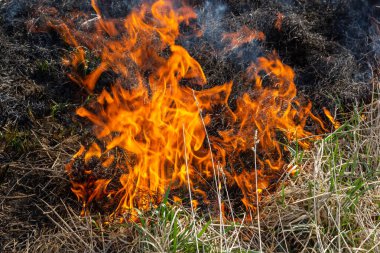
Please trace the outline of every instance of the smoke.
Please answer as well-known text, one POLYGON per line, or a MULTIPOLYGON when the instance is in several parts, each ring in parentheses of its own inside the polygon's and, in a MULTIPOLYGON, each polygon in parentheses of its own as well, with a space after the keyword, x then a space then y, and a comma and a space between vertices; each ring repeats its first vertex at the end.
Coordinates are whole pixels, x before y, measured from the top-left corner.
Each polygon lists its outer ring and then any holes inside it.
MULTIPOLYGON (((231 4, 229 1, 215 1, 205 1, 194 6, 197 13, 197 19, 196 21, 198 28, 201 32, 201 36, 186 36, 179 39, 179 44, 185 47, 193 57, 201 63, 204 69, 208 82, 206 88, 217 85, 223 84, 232 80, 238 84, 248 66, 260 56, 264 55, 264 49, 262 45, 262 41, 255 39, 247 39, 248 34, 239 34, 244 27, 248 28, 244 31, 252 31, 253 34, 257 30, 249 16, 248 24, 246 19, 242 21, 240 16, 235 16, 232 9, 242 3, 231 4), (230 38, 225 37, 229 34, 233 34, 236 38, 234 41, 230 38), (238 45, 231 46, 231 42, 238 42, 238 45)), ((246 8, 246 10, 253 10, 252 5, 251 8, 246 8)))
POLYGON ((224 31, 222 25, 223 24, 222 20, 225 18, 228 8, 225 4, 208 1, 206 1, 203 6, 199 8, 198 12, 198 19, 204 31, 204 37, 214 40, 224 31))
POLYGON ((205 45, 213 48, 209 48, 215 53, 217 58, 222 57, 223 44, 221 41, 222 35, 225 30, 223 20, 226 16, 227 10, 228 10, 226 5, 221 3, 217 3, 214 1, 206 1, 205 3, 197 7, 197 26, 201 33, 201 36, 194 37, 194 36, 187 37, 180 40, 180 44, 184 46, 188 50, 190 50, 198 45, 205 45))
MULTIPOLYGON (((218 58, 229 61, 232 65, 240 65, 240 68, 245 68, 248 64, 256 59, 262 50, 257 40, 252 40, 235 47, 231 47, 231 41, 223 36, 230 33, 236 33, 246 25, 238 21, 238 18, 231 14, 231 9, 226 2, 214 1, 206 1, 202 7, 198 10, 198 22, 200 23, 203 30, 203 40, 211 44, 218 49, 216 53, 218 58), (231 18, 234 22, 231 22, 231 18)), ((236 40, 244 40, 243 35, 237 35, 238 39, 236 40)))

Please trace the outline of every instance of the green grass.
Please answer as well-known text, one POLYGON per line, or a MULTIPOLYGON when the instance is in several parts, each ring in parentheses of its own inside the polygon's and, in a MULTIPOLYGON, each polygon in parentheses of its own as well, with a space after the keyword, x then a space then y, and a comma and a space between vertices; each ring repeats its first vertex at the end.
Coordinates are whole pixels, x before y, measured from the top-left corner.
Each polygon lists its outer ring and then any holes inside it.
POLYGON ((14 129, 4 129, 0 131, 0 141, 2 144, 1 146, 0 144, 0 148, 7 152, 13 152, 18 153, 20 154, 29 150, 33 149, 34 144, 31 140, 31 132, 26 130, 14 129))
POLYGON ((51 62, 50 62, 47 60, 38 60, 36 63, 37 70, 41 73, 50 73, 51 69, 52 70, 51 66, 51 62))

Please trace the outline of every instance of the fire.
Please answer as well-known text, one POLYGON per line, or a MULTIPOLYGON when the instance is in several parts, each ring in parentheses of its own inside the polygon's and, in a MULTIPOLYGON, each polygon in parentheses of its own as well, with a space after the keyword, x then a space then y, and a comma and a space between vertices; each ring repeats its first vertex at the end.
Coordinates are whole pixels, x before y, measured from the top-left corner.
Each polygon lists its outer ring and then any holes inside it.
POLYGON ((331 114, 329 110, 325 108, 323 108, 324 113, 329 120, 332 124, 335 130, 336 129, 337 129, 341 127, 340 123, 337 121, 335 119, 331 114))
MULTIPOLYGON (((305 130, 308 122, 315 122, 319 131, 323 131, 323 124, 311 111, 311 103, 306 103, 296 97, 297 93, 294 81, 295 74, 291 67, 284 64, 274 55, 258 58, 246 71, 244 84, 230 82, 207 89, 201 88, 208 82, 200 64, 180 45, 176 44, 182 26, 191 26, 191 21, 197 18, 195 11, 187 6, 175 7, 171 1, 159 0, 151 4, 145 4, 134 10, 123 20, 105 19, 95 1, 91 3, 98 16, 94 28, 83 31, 75 30, 74 25, 51 20, 50 25, 59 31, 67 43, 76 49, 63 61, 71 70, 70 79, 94 93, 102 76, 112 73, 113 83, 109 88, 104 88, 91 105, 77 109, 77 114, 92 121, 97 140, 87 148, 82 147, 66 167, 72 182, 72 190, 87 210, 91 202, 96 201, 116 214, 135 214, 134 207, 145 211, 160 202, 168 189, 180 192, 189 188, 193 196, 192 205, 196 207, 201 203, 207 203, 217 190, 223 190, 224 185, 218 182, 219 169, 223 173, 227 186, 240 188, 242 202, 248 208, 254 209, 257 197, 272 187, 286 170, 286 164, 284 143, 294 143, 306 149, 315 138, 312 132, 305 130), (231 106, 231 94, 233 85, 240 85, 250 91, 236 99, 236 105, 231 106), (91 58, 99 62, 94 69, 89 68, 91 58), (194 90, 186 84, 196 85, 200 89, 194 90), (216 129, 214 121, 221 122, 216 129), (213 113, 217 108, 221 113, 213 113)), ((223 36, 236 48, 255 39, 260 40, 265 38, 264 34, 243 27, 240 31, 223 36)), ((173 196, 174 201, 178 203, 184 202, 179 196, 173 196)))
POLYGON ((230 42, 230 46, 229 44, 228 50, 232 50, 241 46, 244 44, 252 42, 254 40, 262 41, 265 40, 265 36, 263 32, 259 32, 254 30, 249 29, 247 26, 243 26, 239 31, 231 33, 225 33, 223 36, 223 40, 229 40, 230 42))

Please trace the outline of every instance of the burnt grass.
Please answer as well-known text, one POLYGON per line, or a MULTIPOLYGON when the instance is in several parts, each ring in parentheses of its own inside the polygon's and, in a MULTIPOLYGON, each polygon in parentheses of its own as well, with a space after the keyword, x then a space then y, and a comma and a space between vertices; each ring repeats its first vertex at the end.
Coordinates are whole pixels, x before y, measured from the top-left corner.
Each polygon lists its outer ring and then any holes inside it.
MULTIPOLYGON (((16 244, 18 250, 24 249, 26 239, 34 233, 56 225, 45 214, 53 209, 64 216, 67 205, 79 214, 81 207, 71 192, 69 180, 64 171, 64 166, 80 145, 92 142, 91 125, 75 116, 75 109, 88 99, 88 94, 67 78, 60 59, 70 50, 55 31, 32 32, 26 24, 43 22, 45 14, 38 10, 42 6, 52 6, 59 10, 60 15, 68 17, 72 11, 78 10, 91 13, 89 1, 58 0, 54 1, 0 0, 0 213, 0 247, 6 252, 16 244)), ((199 11, 200 23, 206 27, 204 37, 188 40, 179 40, 201 64, 209 81, 208 87, 232 80, 239 82, 247 65, 256 58, 275 51, 285 63, 291 66, 296 72, 296 83, 299 94, 313 102, 315 113, 321 115, 322 106, 332 109, 338 106, 340 110, 349 110, 356 103, 366 103, 370 98, 373 80, 377 78, 378 63, 380 50, 379 41, 380 8, 375 8, 376 1, 353 0, 321 1, 316 0, 306 1, 273 1, 269 0, 243 1, 226 0, 213 2, 189 1, 199 11), (254 42, 243 47, 240 52, 222 52, 221 33, 237 31, 243 25, 264 32, 266 39, 262 42, 254 42), (274 26, 280 12, 284 16, 279 30, 274 26)), ((138 1, 122 1, 112 0, 102 5, 105 15, 111 17, 123 17, 138 1)), ((237 86, 233 92, 235 97, 245 91, 237 86)))

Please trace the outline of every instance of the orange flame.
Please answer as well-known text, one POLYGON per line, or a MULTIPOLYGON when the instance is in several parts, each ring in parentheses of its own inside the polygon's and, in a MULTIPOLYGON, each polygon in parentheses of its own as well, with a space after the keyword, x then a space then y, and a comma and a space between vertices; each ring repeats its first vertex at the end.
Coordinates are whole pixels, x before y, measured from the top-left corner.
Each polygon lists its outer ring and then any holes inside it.
MULTIPOLYGON (((315 138, 310 131, 305 130, 308 119, 315 122, 323 130, 323 123, 311 113, 311 103, 304 103, 298 99, 294 79, 294 71, 275 56, 261 57, 247 69, 244 83, 237 84, 230 82, 208 89, 194 90, 185 85, 189 83, 201 86, 208 83, 201 66, 182 46, 176 44, 176 40, 180 35, 180 24, 188 24, 197 17, 195 11, 186 6, 175 9, 171 1, 159 0, 152 4, 143 4, 140 9, 133 10, 124 20, 107 20, 103 18, 95 0, 91 2, 99 18, 93 30, 82 33, 64 24, 53 24, 75 50, 63 61, 72 71, 69 77, 93 93, 100 77, 109 71, 115 74, 114 82, 109 89, 105 88, 90 107, 79 107, 77 114, 90 120, 95 125, 94 132, 98 140, 86 151, 83 146, 66 167, 72 181, 73 191, 87 209, 91 202, 103 199, 110 206, 114 206, 114 214, 135 214, 134 208, 145 210, 161 200, 167 189, 190 189, 194 195, 193 206, 198 206, 200 201, 206 203, 216 190, 212 182, 217 172, 216 163, 222 166, 228 186, 237 186, 241 191, 242 201, 247 208, 255 208, 256 195, 271 187, 286 170, 283 143, 295 142, 306 149, 315 138), (236 100, 236 106, 231 106, 229 101, 233 85, 240 85, 250 90, 236 100), (83 69, 90 70, 86 62, 90 57, 100 59, 98 66, 89 73, 83 76, 83 69), (209 134, 216 117, 223 121, 223 126, 209 134), (222 108, 222 115, 214 116, 214 108, 222 108), (79 181, 75 173, 83 175, 79 181)), ((240 31, 223 36, 235 47, 256 39, 261 40, 265 38, 263 34, 244 27, 240 31)), ((179 197, 174 197, 174 202, 180 202, 179 197)))
POLYGON ((254 30, 249 29, 247 26, 243 26, 239 31, 231 33, 227 33, 223 34, 223 40, 229 40, 230 44, 228 48, 226 49, 231 50, 232 50, 241 46, 244 44, 252 42, 254 40, 262 41, 265 40, 265 36, 263 32, 259 32, 254 30))
POLYGON ((324 108, 323 109, 324 113, 329 120, 332 124, 335 130, 339 128, 342 125, 337 121, 336 121, 334 117, 333 117, 328 109, 324 108))

